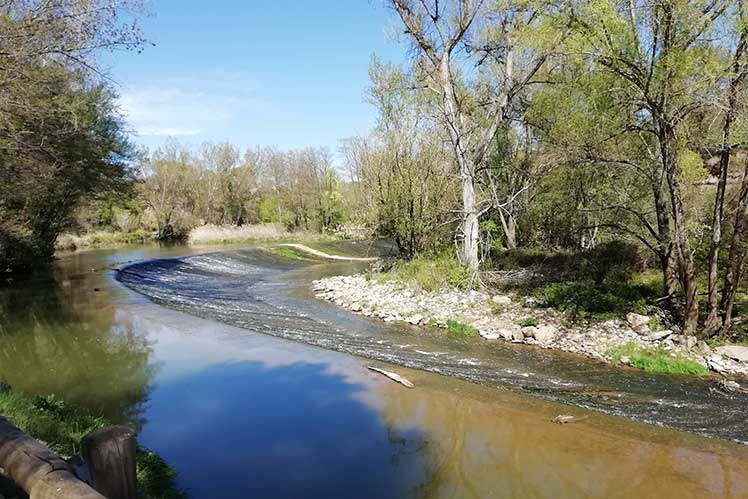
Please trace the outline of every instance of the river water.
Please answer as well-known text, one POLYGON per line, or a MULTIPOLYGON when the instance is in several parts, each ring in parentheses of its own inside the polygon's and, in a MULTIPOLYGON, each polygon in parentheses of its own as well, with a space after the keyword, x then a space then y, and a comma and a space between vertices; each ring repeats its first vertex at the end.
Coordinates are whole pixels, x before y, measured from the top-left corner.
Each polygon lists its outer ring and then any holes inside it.
MULTIPOLYGON (((146 247, 126 250, 85 252, 60 257, 52 275, 0 288, 0 378, 18 390, 42 394, 53 393, 138 429, 140 443, 158 452, 177 469, 179 484, 194 498, 301 497, 324 498, 471 497, 748 497, 748 447, 737 443, 747 441, 746 398, 710 391, 710 382, 612 368, 587 360, 528 347, 457 341, 413 327, 384 324, 353 315, 312 297, 309 282, 321 276, 358 270, 361 264, 286 260, 253 248, 207 253, 207 249, 146 247), (370 364, 399 372, 417 385, 411 391, 365 369, 370 364), (549 422, 557 414, 575 414, 581 421, 561 426, 549 422)), ((362 252, 362 248, 338 247, 341 251, 362 252)))

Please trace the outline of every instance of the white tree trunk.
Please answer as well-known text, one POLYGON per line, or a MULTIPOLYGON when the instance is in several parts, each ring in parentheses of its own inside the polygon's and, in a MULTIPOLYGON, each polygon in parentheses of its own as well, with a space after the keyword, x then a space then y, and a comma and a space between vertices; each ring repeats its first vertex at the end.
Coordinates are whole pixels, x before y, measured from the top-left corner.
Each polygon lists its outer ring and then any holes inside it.
POLYGON ((463 167, 461 172, 462 188, 463 219, 462 224, 463 241, 462 242, 462 260, 472 269, 477 270, 479 265, 479 219, 474 186, 472 174, 467 167, 463 167))

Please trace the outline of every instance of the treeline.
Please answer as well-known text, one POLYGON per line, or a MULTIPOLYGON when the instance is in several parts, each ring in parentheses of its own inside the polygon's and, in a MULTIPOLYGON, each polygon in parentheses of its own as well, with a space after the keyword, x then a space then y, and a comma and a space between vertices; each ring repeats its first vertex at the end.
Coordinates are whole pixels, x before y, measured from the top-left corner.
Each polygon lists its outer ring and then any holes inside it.
POLYGON ((412 57, 410 66, 401 68, 373 61, 371 97, 379 110, 379 124, 371 136, 347 142, 347 157, 358 182, 359 198, 372 207, 369 220, 381 235, 394 238, 407 256, 455 239, 462 262, 476 270, 498 250, 525 247, 571 251, 588 250, 612 240, 637 245, 644 260, 662 274, 662 298, 657 302, 671 310, 687 334, 711 335, 730 328, 736 299, 745 276, 748 181, 746 89, 748 26, 744 3, 734 0, 596 0, 564 2, 454 0, 449 2, 390 0, 412 57))
POLYGON ((84 205, 78 213, 79 226, 89 229, 102 228, 128 232, 143 230, 154 232, 160 240, 182 239, 195 227, 207 224, 240 226, 245 224, 268 223, 282 224, 291 230, 301 229, 325 232, 333 229, 342 221, 344 186, 332 164, 332 155, 328 150, 311 148, 283 151, 272 148, 260 148, 243 152, 231 144, 205 144, 196 152, 173 141, 161 148, 140 158, 138 172, 132 184, 133 195, 128 197, 114 196, 84 205))

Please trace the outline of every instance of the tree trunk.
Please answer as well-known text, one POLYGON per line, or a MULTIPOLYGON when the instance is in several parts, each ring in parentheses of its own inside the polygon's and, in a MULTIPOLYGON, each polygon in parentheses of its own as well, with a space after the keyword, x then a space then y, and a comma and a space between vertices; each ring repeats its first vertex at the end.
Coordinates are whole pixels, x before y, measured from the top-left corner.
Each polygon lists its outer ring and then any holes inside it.
POLYGON ((462 247, 462 256, 463 262, 469 266, 472 270, 477 270, 479 266, 479 218, 472 173, 468 166, 464 166, 461 173, 462 187, 463 218, 461 228, 463 236, 462 247))
POLYGON ((730 242, 729 254, 724 278, 721 305, 722 313, 722 331, 726 332, 730 330, 735 297, 742 272, 742 268, 746 254, 746 250, 743 246, 743 233, 745 229, 744 223, 748 206, 748 159, 746 159, 744 167, 743 177, 734 217, 732 238, 730 242))
POLYGON ((696 333, 698 323, 698 300, 695 269, 689 241, 681 190, 675 148, 677 137, 674 129, 666 123, 660 123, 658 136, 660 143, 661 158, 669 192, 675 254, 678 276, 684 297, 683 324, 683 333, 689 335, 696 333))
MULTIPOLYGON (((723 135, 720 153, 719 174, 713 217, 713 221, 710 250, 708 258, 708 313, 704 328, 704 334, 710 336, 718 332, 722 326, 720 317, 717 285, 718 281, 718 263, 719 253, 722 237, 722 219, 724 215, 724 201, 731 155, 730 140, 731 129, 735 114, 737 103, 739 81, 736 76, 731 80, 729 89, 728 104, 723 129, 723 135)), ((736 53, 736 61, 733 65, 738 65, 737 61, 741 51, 740 47, 736 53)))

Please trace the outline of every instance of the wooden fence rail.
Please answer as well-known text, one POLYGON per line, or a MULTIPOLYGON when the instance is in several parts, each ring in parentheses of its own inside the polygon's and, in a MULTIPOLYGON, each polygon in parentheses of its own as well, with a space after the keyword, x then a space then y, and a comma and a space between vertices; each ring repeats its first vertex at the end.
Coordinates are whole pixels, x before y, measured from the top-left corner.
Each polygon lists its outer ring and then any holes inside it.
POLYGON ((38 441, 24 433, 5 418, 0 416, 0 465, 5 475, 9 477, 33 499, 135 499, 135 444, 134 433, 127 427, 107 427, 95 431, 85 437, 83 443, 83 453, 87 462, 92 486, 83 481, 76 475, 74 467, 38 441))

